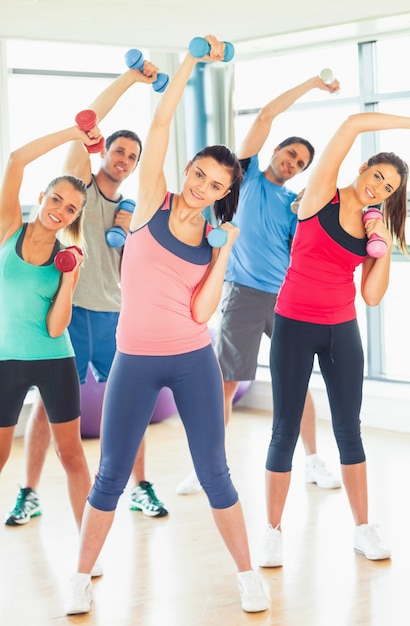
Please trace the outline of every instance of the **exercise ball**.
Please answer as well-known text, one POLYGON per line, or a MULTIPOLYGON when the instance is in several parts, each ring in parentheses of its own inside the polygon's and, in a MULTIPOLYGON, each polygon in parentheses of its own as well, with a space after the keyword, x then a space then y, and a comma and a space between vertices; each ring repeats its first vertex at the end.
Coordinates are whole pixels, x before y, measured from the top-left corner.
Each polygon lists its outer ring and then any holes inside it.
POLYGON ((234 404, 240 400, 244 395, 247 391, 250 385, 251 385, 251 381, 240 381, 238 385, 238 387, 235 394, 233 398, 233 404, 234 404))
POLYGON ((86 382, 80 386, 80 402, 81 412, 80 429, 82 438, 98 438, 100 435, 100 428, 103 400, 106 384, 105 382, 97 382, 94 377, 90 368, 88 366, 86 382))
POLYGON ((173 394, 170 388, 164 386, 160 391, 156 405, 151 419, 151 423, 157 423, 162 421, 174 415, 178 414, 178 410, 175 403, 173 394))
MULTIPOLYGON (((80 424, 80 430, 82 438, 98 438, 100 435, 100 430, 103 400, 106 384, 105 382, 97 382, 94 377, 90 368, 87 371, 86 382, 80 388, 81 417, 80 424)), ((151 419, 151 423, 158 423, 169 417, 178 413, 172 392, 169 388, 165 387, 160 391, 156 405, 151 419)))

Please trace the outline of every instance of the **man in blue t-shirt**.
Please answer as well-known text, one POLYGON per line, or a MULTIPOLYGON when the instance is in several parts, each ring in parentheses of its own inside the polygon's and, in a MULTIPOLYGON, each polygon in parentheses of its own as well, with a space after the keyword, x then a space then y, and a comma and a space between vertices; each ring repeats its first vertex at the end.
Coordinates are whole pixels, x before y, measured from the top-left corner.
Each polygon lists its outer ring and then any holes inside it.
MULTIPOLYGON (((336 80, 330 85, 325 84, 319 77, 315 76, 278 96, 261 109, 239 149, 238 155, 245 173, 235 220, 240 228, 240 234, 233 246, 228 264, 220 310, 221 318, 215 342, 215 347, 223 373, 225 397, 225 424, 229 421, 233 401, 240 381, 254 380, 261 340, 264 333, 270 338, 272 334, 275 301, 290 261, 290 249, 297 222, 296 194, 285 187, 288 181, 309 166, 314 156, 314 148, 307 140, 300 137, 289 137, 276 146, 267 168, 261 171, 258 156, 270 133, 273 120, 309 91, 316 88, 332 93, 339 89, 339 84, 336 80)), ((324 488, 337 488, 341 486, 339 479, 333 476, 317 455, 315 413, 312 397, 308 390, 301 428, 301 435, 307 457, 305 476, 306 481, 324 488)), ((177 492, 181 494, 195 493, 201 489, 194 472, 177 486, 177 492)))

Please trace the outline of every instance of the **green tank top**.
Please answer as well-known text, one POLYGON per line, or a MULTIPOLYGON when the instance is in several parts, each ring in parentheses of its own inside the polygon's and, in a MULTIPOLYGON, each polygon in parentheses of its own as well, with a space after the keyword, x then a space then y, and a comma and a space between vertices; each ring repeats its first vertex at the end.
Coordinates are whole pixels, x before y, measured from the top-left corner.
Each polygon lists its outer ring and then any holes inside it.
POLYGON ((74 356, 74 352, 67 329, 59 337, 53 338, 48 334, 46 323, 46 317, 55 294, 58 288, 61 274, 53 263, 42 266, 37 266, 27 263, 17 254, 16 247, 19 237, 22 233, 24 225, 7 242, 0 247, 0 360, 32 360, 65 358, 74 356))

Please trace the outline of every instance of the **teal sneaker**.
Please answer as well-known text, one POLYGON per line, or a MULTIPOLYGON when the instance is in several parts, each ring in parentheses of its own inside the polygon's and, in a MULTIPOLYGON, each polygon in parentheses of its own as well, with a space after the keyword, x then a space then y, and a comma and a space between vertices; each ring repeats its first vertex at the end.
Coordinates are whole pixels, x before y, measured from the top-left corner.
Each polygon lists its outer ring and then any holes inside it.
POLYGON ((29 487, 24 488, 20 488, 14 509, 7 515, 5 522, 6 525, 15 526, 27 524, 31 518, 41 515, 40 501, 37 492, 29 487))
POLYGON ((137 487, 132 490, 129 507, 132 510, 142 511, 144 515, 152 517, 163 517, 168 515, 168 511, 164 507, 162 502, 156 496, 152 483, 145 481, 140 481, 137 487))

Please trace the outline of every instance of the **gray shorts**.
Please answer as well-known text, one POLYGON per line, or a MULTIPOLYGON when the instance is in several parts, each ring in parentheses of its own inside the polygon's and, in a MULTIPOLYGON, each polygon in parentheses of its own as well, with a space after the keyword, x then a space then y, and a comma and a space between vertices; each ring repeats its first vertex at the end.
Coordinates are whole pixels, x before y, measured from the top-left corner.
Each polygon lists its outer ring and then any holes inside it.
POLYGON ((215 350, 219 360, 223 375, 223 379, 227 381, 249 381, 255 379, 259 349, 263 332, 271 339, 273 328, 274 309, 277 295, 254 289, 232 282, 225 281, 224 285, 220 308, 220 323, 216 333, 215 342, 215 350))

